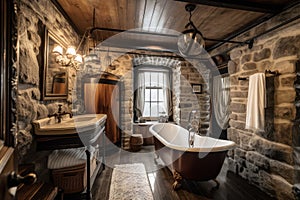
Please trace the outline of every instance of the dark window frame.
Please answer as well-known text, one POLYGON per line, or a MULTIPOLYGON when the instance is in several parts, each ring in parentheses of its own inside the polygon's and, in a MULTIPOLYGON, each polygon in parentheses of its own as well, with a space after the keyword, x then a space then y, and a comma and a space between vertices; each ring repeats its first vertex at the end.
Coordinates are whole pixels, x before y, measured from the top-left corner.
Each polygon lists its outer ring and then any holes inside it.
MULTIPOLYGON (((173 88, 173 78, 172 69, 168 67, 163 66, 151 65, 142 65, 140 66, 136 66, 134 67, 133 76, 133 84, 134 88, 137 88, 138 86, 138 75, 139 71, 146 69, 144 68, 152 68, 154 73, 156 69, 158 73, 161 69, 166 70, 167 70, 169 75, 170 81, 170 88, 171 88, 173 88)), ((149 116, 151 117, 142 117, 148 121, 157 121, 158 119, 158 117, 153 117, 149 116)), ((137 122, 138 120, 137 114, 138 113, 134 112, 133 119, 134 122, 137 122)), ((136 95, 136 91, 134 91, 133 104, 134 108, 136 107, 135 102, 136 95)), ((172 113, 169 117, 169 121, 172 121, 173 119, 173 111, 172 113)), ((173 93, 172 89, 171 90, 171 99, 172 101, 173 93)), ((172 103, 171 109, 173 110, 173 100, 172 103)), ((153 86, 154 89, 158 88, 154 86, 153 86)))

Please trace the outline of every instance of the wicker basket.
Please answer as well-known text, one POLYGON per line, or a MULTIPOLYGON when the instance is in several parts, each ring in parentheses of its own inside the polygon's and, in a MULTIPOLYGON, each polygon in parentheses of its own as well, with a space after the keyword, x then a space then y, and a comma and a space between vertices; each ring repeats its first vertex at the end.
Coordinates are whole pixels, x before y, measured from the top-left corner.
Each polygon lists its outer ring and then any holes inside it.
POLYGON ((63 189, 64 194, 77 193, 82 192, 85 188, 86 184, 85 165, 85 163, 74 166, 57 169, 52 169, 52 177, 54 185, 55 185, 63 189))
POLYGON ((140 151, 143 144, 143 138, 142 134, 132 134, 130 138, 130 147, 131 151, 137 152, 135 151, 140 151))

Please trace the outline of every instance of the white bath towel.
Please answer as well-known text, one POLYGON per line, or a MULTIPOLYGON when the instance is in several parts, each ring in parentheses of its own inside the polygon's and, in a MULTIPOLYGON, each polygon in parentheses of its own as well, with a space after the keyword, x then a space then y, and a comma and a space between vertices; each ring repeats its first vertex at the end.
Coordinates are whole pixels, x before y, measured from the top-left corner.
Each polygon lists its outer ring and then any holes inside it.
POLYGON ((257 73, 255 74, 250 76, 249 79, 248 98, 246 116, 246 123, 245 128, 248 129, 264 131, 265 120, 265 116, 266 98, 266 97, 265 74, 263 73, 257 73))

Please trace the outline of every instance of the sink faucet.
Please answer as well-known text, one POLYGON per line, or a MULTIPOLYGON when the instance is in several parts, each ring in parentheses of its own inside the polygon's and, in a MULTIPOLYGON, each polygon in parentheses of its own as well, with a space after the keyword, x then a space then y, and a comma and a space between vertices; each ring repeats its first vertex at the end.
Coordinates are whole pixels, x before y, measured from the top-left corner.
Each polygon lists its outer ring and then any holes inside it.
POLYGON ((62 113, 62 106, 61 104, 57 105, 59 106, 58 111, 59 112, 49 115, 48 116, 48 117, 52 117, 53 116, 58 119, 58 123, 61 123, 62 117, 64 115, 69 114, 69 117, 72 118, 73 116, 74 115, 70 112, 63 111, 62 113))
POLYGON ((189 114, 188 129, 188 140, 189 146, 193 146, 192 147, 194 146, 195 135, 197 131, 198 133, 198 122, 195 115, 196 114, 196 110, 192 110, 189 114))

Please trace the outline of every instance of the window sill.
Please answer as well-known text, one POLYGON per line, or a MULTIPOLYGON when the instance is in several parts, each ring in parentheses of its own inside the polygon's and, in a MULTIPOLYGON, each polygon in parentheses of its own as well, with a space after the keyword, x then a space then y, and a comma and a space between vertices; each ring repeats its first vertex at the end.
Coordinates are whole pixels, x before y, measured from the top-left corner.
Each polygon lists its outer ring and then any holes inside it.
POLYGON ((158 123, 158 121, 148 121, 144 122, 135 122, 132 124, 142 126, 152 125, 158 123))

